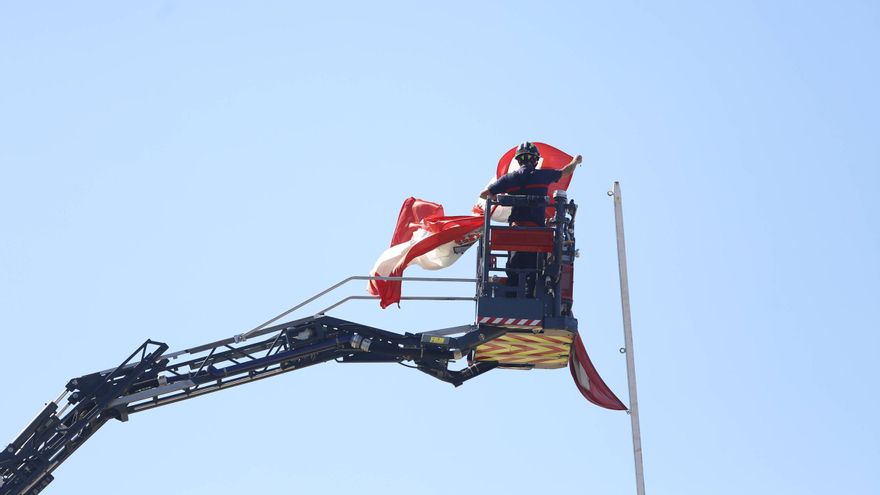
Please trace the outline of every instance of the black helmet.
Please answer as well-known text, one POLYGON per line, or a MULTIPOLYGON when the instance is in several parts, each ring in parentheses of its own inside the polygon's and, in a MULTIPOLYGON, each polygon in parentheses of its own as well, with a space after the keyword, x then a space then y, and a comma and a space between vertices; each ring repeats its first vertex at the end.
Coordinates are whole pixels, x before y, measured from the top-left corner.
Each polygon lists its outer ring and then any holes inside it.
POLYGON ((515 159, 522 165, 527 165, 535 166, 540 158, 540 153, 536 145, 531 142, 526 141, 519 145, 514 156, 515 159))

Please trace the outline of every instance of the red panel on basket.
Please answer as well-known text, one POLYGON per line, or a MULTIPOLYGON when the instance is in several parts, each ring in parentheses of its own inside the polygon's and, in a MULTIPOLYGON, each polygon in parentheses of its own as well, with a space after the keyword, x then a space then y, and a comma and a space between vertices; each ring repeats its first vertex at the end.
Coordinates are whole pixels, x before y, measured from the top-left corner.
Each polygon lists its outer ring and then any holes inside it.
POLYGON ((501 250, 525 252, 539 252, 548 253, 553 251, 554 232, 552 229, 540 230, 518 230, 510 229, 496 228, 491 230, 490 248, 494 250, 501 250))
POLYGON ((573 300, 573 265, 569 264, 563 264, 562 269, 561 294, 563 299, 568 300, 573 300))

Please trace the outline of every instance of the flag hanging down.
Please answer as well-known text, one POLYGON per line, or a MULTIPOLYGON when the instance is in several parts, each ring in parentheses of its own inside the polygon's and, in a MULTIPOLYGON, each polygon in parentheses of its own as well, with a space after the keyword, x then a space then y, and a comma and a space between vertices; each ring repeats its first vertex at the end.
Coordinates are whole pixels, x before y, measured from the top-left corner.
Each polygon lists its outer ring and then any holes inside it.
POLYGON ((587 400, 597 405, 608 409, 619 410, 626 410, 627 408, 616 396, 604 382, 594 367, 587 353, 579 333, 575 338, 574 346, 569 359, 569 365, 572 376, 578 389, 587 400))
MULTIPOLYGON (((483 217, 478 215, 462 216, 445 216, 442 205, 411 197, 403 203, 392 238, 391 245, 377 260, 370 272, 372 276, 400 277, 407 266, 415 264, 429 270, 435 270, 451 266, 472 245, 477 241, 482 233, 483 217)), ((368 286, 368 293, 380 297, 380 306, 384 308, 401 300, 401 281, 392 281, 370 280, 368 286)))

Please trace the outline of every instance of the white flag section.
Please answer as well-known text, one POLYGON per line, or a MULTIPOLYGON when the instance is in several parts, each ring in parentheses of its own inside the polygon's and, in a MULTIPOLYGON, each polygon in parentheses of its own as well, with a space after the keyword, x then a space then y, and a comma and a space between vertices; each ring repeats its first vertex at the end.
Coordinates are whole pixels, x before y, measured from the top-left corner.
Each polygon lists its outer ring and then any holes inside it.
MULTIPOLYGON (((422 255, 412 258, 408 265, 417 265, 424 269, 431 270, 436 270, 450 266, 462 256, 466 250, 480 237, 480 231, 473 233, 473 241, 466 241, 462 239, 451 240, 422 255)), ((429 236, 435 235, 424 229, 418 229, 407 242, 392 246, 381 255, 370 272, 382 276, 390 276, 400 261, 408 256, 414 247, 424 241, 430 242, 429 236)))

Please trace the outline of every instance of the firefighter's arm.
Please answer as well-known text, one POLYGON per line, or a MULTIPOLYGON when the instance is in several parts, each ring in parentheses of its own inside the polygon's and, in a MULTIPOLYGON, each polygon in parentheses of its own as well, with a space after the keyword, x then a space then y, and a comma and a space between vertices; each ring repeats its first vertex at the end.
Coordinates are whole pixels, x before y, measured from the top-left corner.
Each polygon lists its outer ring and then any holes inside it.
POLYGON ((572 159, 571 162, 562 169, 561 168, 562 177, 566 177, 572 174, 577 166, 582 162, 582 155, 578 155, 572 159))
POLYGON ((484 199, 490 198, 494 199, 497 193, 505 192, 508 188, 509 190, 510 182, 509 174, 508 174, 488 184, 480 194, 480 198, 486 200, 484 199), (498 192, 496 193, 492 193, 493 190, 498 192))

